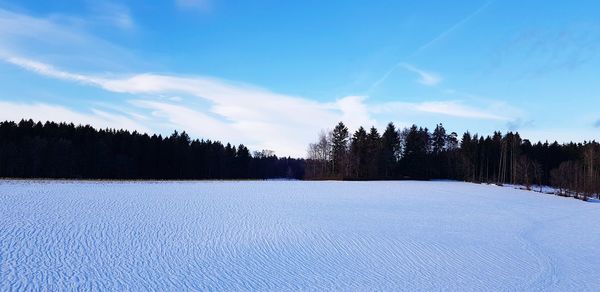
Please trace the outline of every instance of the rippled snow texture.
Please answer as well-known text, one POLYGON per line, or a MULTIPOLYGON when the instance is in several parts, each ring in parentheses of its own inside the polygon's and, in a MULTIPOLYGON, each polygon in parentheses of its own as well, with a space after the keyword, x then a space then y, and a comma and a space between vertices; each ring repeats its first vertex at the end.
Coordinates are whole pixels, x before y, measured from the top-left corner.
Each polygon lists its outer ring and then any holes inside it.
POLYGON ((296 181, 232 182, 100 182, 0 181, 0 290, 199 290, 446 290, 469 291, 507 290, 520 291, 599 291, 600 285, 600 204, 499 187, 453 182, 302 182, 296 181))

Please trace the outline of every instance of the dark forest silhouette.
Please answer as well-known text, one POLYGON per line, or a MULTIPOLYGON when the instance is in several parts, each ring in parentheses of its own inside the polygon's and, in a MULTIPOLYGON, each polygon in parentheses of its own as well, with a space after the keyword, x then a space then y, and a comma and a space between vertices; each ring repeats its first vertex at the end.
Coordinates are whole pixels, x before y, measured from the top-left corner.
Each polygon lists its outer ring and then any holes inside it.
POLYGON ((559 195, 571 196, 585 200, 600 193, 600 144, 594 141, 590 142, 561 144, 557 143, 539 142, 532 144, 528 139, 522 139, 518 133, 509 132, 505 134, 496 131, 492 136, 481 136, 464 133, 461 138, 454 132, 448 134, 442 124, 437 125, 432 133, 426 128, 415 126, 399 130, 390 122, 382 134, 372 126, 368 131, 361 127, 352 134, 341 121, 330 131, 325 131, 321 133, 317 142, 309 144, 305 179, 338 179, 361 180, 402 179, 451 179, 482 183, 507 184, 519 184, 531 189, 533 185, 548 185, 557 188, 559 195))
POLYGON ((72 124, 48 122, 44 123, 24 120, 18 123, 12 122, 0 122, 0 177, 23 178, 67 178, 90 179, 238 179, 303 178, 303 159, 278 158, 269 151, 263 151, 252 154, 245 145, 233 146, 216 141, 204 140, 193 140, 184 132, 175 132, 168 137, 143 134, 121 130, 97 130, 90 126, 76 126, 72 124))
POLYGON ((482 183, 522 185, 530 189, 534 186, 548 185, 557 188, 560 195, 571 196, 585 200, 600 193, 600 144, 594 141, 581 143, 533 143, 517 134, 496 132, 490 136, 465 133, 460 137, 454 132, 448 134, 441 123, 433 131, 414 125, 410 128, 398 129, 390 122, 381 134, 374 126, 367 130, 361 127, 353 133, 341 122, 330 131, 322 131, 317 142, 309 145, 307 159, 291 158, 280 158, 267 150, 251 153, 245 145, 234 146, 211 140, 193 140, 184 132, 175 132, 167 137, 110 129, 97 130, 90 126, 76 126, 72 124, 23 120, 18 123, 8 121, 0 123, 0 177, 15 178, 122 179, 268 179, 275 178, 369 180, 398 179, 451 179, 482 183))

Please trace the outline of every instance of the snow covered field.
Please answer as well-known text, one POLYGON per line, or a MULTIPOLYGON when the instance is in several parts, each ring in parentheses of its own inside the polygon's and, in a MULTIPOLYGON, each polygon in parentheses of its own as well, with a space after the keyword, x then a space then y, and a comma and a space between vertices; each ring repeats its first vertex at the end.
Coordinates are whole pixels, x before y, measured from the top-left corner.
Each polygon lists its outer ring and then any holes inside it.
POLYGON ((504 290, 521 291, 600 291, 600 204, 500 187, 453 182, 304 182, 282 181, 257 182, 105 182, 0 181, 0 291, 19 290, 195 290, 441 290, 474 291, 504 290))

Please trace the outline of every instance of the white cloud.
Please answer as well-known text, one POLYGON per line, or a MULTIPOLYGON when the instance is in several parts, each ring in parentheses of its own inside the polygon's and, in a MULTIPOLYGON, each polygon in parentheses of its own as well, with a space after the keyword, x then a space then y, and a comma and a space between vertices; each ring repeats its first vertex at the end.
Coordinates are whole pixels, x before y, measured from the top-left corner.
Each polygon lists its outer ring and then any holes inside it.
POLYGON ((409 64, 400 62, 396 64, 391 68, 380 78, 373 83, 369 88, 368 92, 372 92, 382 85, 391 75, 394 72, 400 67, 404 68, 409 71, 410 71, 419 75, 419 79, 417 81, 422 84, 426 86, 433 86, 437 85, 442 81, 442 77, 436 73, 429 72, 421 69, 409 64))
POLYGON ((247 144, 254 149, 276 149, 279 154, 300 156, 304 155, 305 145, 311 141, 316 133, 325 126, 334 124, 339 121, 345 121, 351 130, 361 126, 379 125, 372 115, 382 113, 406 114, 412 112, 447 116, 459 118, 501 121, 509 121, 514 117, 497 114, 499 108, 493 104, 486 108, 476 108, 457 101, 433 101, 416 103, 402 102, 392 102, 368 104, 366 96, 348 96, 333 102, 319 102, 304 98, 275 93, 268 90, 249 85, 236 83, 208 77, 185 77, 145 73, 122 78, 103 78, 63 71, 47 64, 22 58, 10 58, 8 62, 39 74, 54 78, 96 86, 112 92, 130 94, 136 96, 146 96, 142 99, 136 98, 130 103, 134 106, 150 111, 153 118, 149 123, 154 123, 159 128, 169 127, 187 130, 197 136, 208 138, 247 144), (185 96, 208 102, 208 106, 197 106, 187 98, 184 104, 180 96, 185 96), (165 100, 164 96, 178 96, 177 101, 165 100))
POLYGON ((344 119, 350 126, 375 123, 370 119, 363 97, 345 97, 333 103, 322 103, 302 98, 285 95, 248 85, 234 83, 207 77, 183 77, 154 74, 139 74, 119 79, 109 79, 63 71, 44 63, 22 58, 9 58, 8 62, 44 76, 96 86, 112 92, 149 96, 180 95, 192 96, 209 102, 209 108, 194 108, 189 105, 175 105, 171 103, 136 99, 132 104, 152 111, 154 117, 162 120, 164 124, 180 129, 187 129, 199 136, 248 144, 256 149, 266 148, 277 149, 279 153, 300 156, 304 155, 305 146, 324 125, 330 125, 344 119))
POLYGON ((135 23, 132 17, 129 9, 125 6, 116 3, 106 2, 92 2, 91 8, 92 16, 87 18, 90 19, 98 23, 102 24, 106 24, 123 29, 128 30, 135 28, 135 23))
POLYGON ((22 68, 45 76, 69 81, 75 81, 83 83, 98 85, 102 84, 103 81, 98 78, 96 78, 79 74, 70 73, 68 72, 59 70, 52 66, 47 64, 29 59, 18 57, 9 57, 5 59, 5 61, 14 65, 16 65, 22 68))
POLYGON ((104 128, 127 129, 132 131, 136 130, 140 132, 146 132, 151 133, 152 131, 135 119, 124 115, 119 115, 110 113, 97 109, 91 109, 91 113, 78 112, 62 106, 53 105, 42 103, 24 103, 18 102, 0 101, 0 117, 4 120, 18 121, 22 119, 32 119, 35 121, 44 121, 67 122, 77 124, 88 124, 98 128, 104 128))
POLYGON ((430 101, 426 102, 411 103, 407 102, 389 102, 373 106, 372 111, 376 113, 391 113, 414 112, 414 111, 423 113, 436 114, 460 118, 486 120, 506 121, 511 120, 511 117, 496 114, 495 108, 478 108, 466 105, 458 101, 430 101))
POLYGON ((419 75, 419 77, 418 82, 424 85, 429 86, 434 86, 438 84, 442 81, 442 79, 438 74, 426 71, 409 64, 403 63, 402 62, 401 66, 406 69, 419 75))
MULTIPOLYGON (((118 105, 123 109, 104 107, 112 112, 103 111, 93 108, 86 114, 57 105, 5 102, 2 114, 5 119, 20 119, 26 117, 42 120, 72 121, 78 123, 89 123, 97 127, 118 127, 163 133, 175 129, 186 130, 198 137, 235 143, 243 143, 256 150, 273 148, 280 155, 304 156, 306 144, 312 141, 321 129, 343 120, 352 130, 360 126, 381 126, 374 117, 381 112, 403 115, 407 113, 424 113, 462 118, 488 120, 506 120, 507 118, 495 114, 492 107, 474 108, 460 102, 388 103, 369 103, 366 96, 347 96, 327 103, 300 97, 277 93, 255 86, 203 76, 183 76, 149 73, 114 76, 77 73, 78 69, 62 70, 53 65, 60 64, 67 68, 78 68, 79 63, 67 65, 55 61, 55 56, 62 56, 64 60, 78 60, 88 58, 96 62, 104 60, 121 63, 129 53, 85 33, 55 23, 47 19, 41 19, 6 11, 0 10, 0 59, 40 75, 84 85, 93 86, 112 92, 132 95, 118 105), (107 56, 93 55, 96 51, 107 52, 107 56)), ((439 83, 441 79, 438 75, 404 64, 407 69, 419 74, 421 83, 432 86, 439 83)), ((110 66, 108 72, 114 72, 120 65, 110 66)), ((93 66, 95 72, 99 72, 98 66, 93 66)))
POLYGON ((416 105, 416 109, 423 112, 441 114, 451 116, 466 118, 480 119, 493 120, 505 120, 509 119, 509 118, 484 110, 471 107, 465 105, 457 102, 424 102, 416 105))
MULTIPOLYGON (((133 30, 136 26, 135 21, 128 7, 117 2, 107 1, 85 1, 86 3, 87 9, 79 14, 55 13, 50 13, 45 16, 45 18, 36 18, 41 21, 46 21, 54 26, 61 26, 73 28, 90 28, 105 27, 116 28, 125 31, 133 30)), ((17 14, 13 12, 3 11, 5 12, 17 14)), ((28 17, 23 15, 21 16, 28 17)))
POLYGON ((353 128, 355 129, 361 126, 369 126, 377 124, 376 120, 371 118, 371 114, 368 107, 365 103, 367 97, 363 96, 350 96, 343 98, 336 101, 336 106, 342 111, 342 115, 340 119, 346 123, 351 129, 353 128))
POLYGON ((207 137, 217 137, 237 143, 248 143, 256 149, 276 149, 279 154, 304 155, 305 146, 324 125, 331 125, 342 119, 351 126, 374 122, 370 118, 363 98, 351 97, 342 98, 333 103, 322 103, 303 98, 280 94, 252 86, 233 83, 217 79, 204 77, 181 77, 151 74, 140 74, 128 78, 104 82, 101 86, 108 90, 133 94, 179 94, 193 96, 210 102, 209 109, 197 109, 192 111, 183 106, 176 106, 167 103, 147 102, 142 103, 153 110, 171 123, 183 128, 199 125, 193 133, 207 137))
MULTIPOLYGON (((488 7, 496 0, 489 0, 470 14, 460 20, 453 25, 418 48, 405 59, 409 59, 430 47, 446 37, 459 28, 484 11, 488 7)), ((430 86, 438 84, 442 79, 438 76, 418 69, 410 65, 400 62, 393 65, 389 70, 385 72, 383 76, 372 84, 369 90, 369 92, 373 91, 386 81, 391 74, 393 72, 400 66, 417 73, 421 75, 420 83, 430 86)))
MULTIPOLYGON (((72 68, 80 68, 90 67, 96 70, 113 70, 117 68, 122 68, 127 65, 139 65, 143 63, 130 52, 85 32, 87 18, 83 20, 61 21, 57 18, 64 20, 65 16, 51 15, 47 17, 34 17, 0 8, 0 47, 0 58, 5 59, 27 56, 72 68)), ((121 20, 124 26, 126 21, 121 20)))

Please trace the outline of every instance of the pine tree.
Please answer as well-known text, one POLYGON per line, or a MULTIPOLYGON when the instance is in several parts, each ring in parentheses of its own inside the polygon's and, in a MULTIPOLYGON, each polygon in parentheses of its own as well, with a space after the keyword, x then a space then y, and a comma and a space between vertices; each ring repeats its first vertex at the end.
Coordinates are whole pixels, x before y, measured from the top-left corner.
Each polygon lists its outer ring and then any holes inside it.
POLYGON ((390 178, 392 177, 396 167, 396 165, 400 155, 400 137, 393 123, 390 122, 387 126, 382 136, 382 145, 381 149, 382 155, 382 160, 384 172, 384 178, 390 178))
POLYGON ((351 162, 352 174, 355 178, 362 179, 366 177, 367 165, 367 158, 368 160, 367 151, 367 134, 364 128, 361 126, 353 135, 351 145, 351 162))
POLYGON ((446 144, 447 140, 446 131, 442 124, 441 123, 437 125, 433 133, 432 139, 433 149, 433 153, 437 155, 444 151, 446 148, 446 144))
POLYGON ((367 177, 370 179, 375 179, 380 177, 380 165, 382 165, 381 146, 381 137, 377 130, 374 126, 370 128, 369 133, 367 137, 367 151, 369 159, 367 165, 367 177))
POLYGON ((332 171, 334 175, 340 177, 344 177, 346 173, 348 148, 348 144, 349 134, 348 129, 343 122, 339 122, 335 127, 332 132, 331 147, 332 155, 331 153, 332 161, 332 171))
POLYGON ((405 173, 414 178, 421 179, 428 178, 429 169, 429 163, 427 155, 430 151, 430 140, 428 128, 418 128, 414 124, 407 132, 403 153, 403 163, 404 173, 405 173))
POLYGON ((288 159, 282 160, 274 158, 255 167, 256 171, 250 173, 246 166, 255 161, 249 154, 248 148, 242 147, 239 151, 233 146, 207 140, 192 140, 187 133, 177 131, 165 138, 160 135, 149 135, 124 130, 104 129, 97 130, 89 126, 76 126, 72 124, 47 122, 43 124, 39 122, 35 123, 31 120, 24 120, 18 123, 11 122, 0 122, 0 177, 27 177, 101 179, 216 179, 257 177, 258 173, 269 174, 259 178, 287 177, 291 172, 298 179, 303 173, 304 161, 299 159, 288 159), (285 162, 285 167, 277 166, 285 162))

